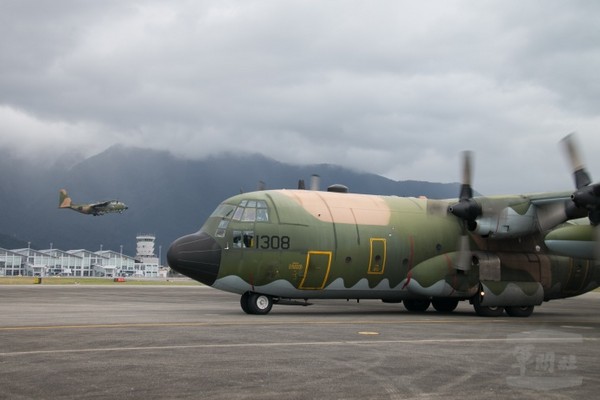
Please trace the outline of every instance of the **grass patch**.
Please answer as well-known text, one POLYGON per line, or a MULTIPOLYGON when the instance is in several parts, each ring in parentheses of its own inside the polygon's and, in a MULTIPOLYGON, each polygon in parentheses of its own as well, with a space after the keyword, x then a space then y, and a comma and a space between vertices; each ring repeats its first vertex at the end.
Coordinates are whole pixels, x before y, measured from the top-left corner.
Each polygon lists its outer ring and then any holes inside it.
POLYGON ((148 278, 144 279, 138 278, 126 278, 124 282, 115 282, 114 278, 75 277, 45 277, 41 278, 41 283, 37 283, 40 278, 32 277, 0 277, 0 285, 32 285, 36 284, 47 285, 104 285, 127 286, 148 286, 157 285, 180 286, 198 286, 203 284, 187 278, 153 278, 155 279, 148 278))

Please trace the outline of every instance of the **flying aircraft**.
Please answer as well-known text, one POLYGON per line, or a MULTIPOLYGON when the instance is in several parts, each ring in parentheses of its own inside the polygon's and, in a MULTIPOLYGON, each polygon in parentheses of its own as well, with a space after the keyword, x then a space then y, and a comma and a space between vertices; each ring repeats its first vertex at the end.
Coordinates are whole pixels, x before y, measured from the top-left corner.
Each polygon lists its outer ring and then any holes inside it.
POLYGON ((335 185, 328 191, 304 190, 264 190, 237 195, 222 201, 198 232, 174 240, 166 257, 171 268, 209 286, 241 295, 241 307, 247 314, 268 314, 274 304, 310 305, 309 299, 379 299, 387 303, 402 303, 408 311, 423 312, 433 305, 436 311, 446 313, 454 311, 460 301, 470 301, 477 315, 496 317, 506 314, 512 317, 529 317, 536 307, 546 301, 580 295, 600 286, 600 270, 596 228, 600 221, 600 182, 593 185, 576 149, 573 134, 562 139, 572 164, 577 190, 553 193, 475 197, 471 182, 471 152, 464 153, 462 185, 458 199, 438 200, 348 193, 343 185, 335 185))
POLYGON ((64 208, 71 209, 84 214, 90 214, 96 216, 102 215, 106 213, 121 213, 129 208, 123 203, 119 201, 113 200, 87 204, 74 204, 64 188, 59 191, 59 208, 64 208))

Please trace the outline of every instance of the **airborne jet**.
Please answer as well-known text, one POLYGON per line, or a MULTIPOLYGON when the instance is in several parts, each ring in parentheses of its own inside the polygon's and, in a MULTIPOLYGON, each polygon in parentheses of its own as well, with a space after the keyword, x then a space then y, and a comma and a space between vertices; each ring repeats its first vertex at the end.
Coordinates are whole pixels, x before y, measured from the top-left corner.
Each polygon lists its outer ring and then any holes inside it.
POLYGON ((176 239, 168 250, 168 261, 171 268, 209 286, 241 295, 241 308, 248 314, 267 314, 276 303, 308 305, 308 299, 379 299, 387 303, 402 303, 411 312, 424 312, 432 305, 439 312, 452 312, 460 301, 469 301, 478 315, 498 317, 505 313, 513 317, 527 317, 543 302, 582 294, 600 286, 600 271, 596 227, 600 222, 600 183, 592 184, 575 148, 573 135, 562 140, 573 165, 576 191, 504 196, 473 196, 470 153, 465 153, 462 186, 458 200, 436 200, 346 193, 342 185, 335 185, 331 191, 297 190, 266 190, 242 194, 223 200, 198 232, 176 239))
POLYGON ((97 216, 107 213, 121 213, 129 208, 125 204, 119 201, 113 200, 87 204, 74 204, 64 188, 59 191, 59 208, 64 208, 71 209, 84 214, 90 214, 97 216))

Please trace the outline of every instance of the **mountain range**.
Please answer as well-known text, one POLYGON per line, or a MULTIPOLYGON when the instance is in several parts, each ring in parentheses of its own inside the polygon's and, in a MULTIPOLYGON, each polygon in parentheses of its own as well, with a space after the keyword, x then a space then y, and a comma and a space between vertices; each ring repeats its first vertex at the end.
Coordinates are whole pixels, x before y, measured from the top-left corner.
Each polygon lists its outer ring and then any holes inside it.
POLYGON ((102 249, 120 251, 130 255, 135 255, 136 235, 141 234, 156 234, 156 251, 165 253, 171 242, 179 236, 197 231, 205 220, 222 200, 242 192, 254 191, 264 183, 267 189, 297 188, 299 178, 305 180, 308 188, 312 174, 320 175, 321 190, 332 184, 344 184, 354 193, 412 196, 423 195, 432 198, 456 198, 459 192, 459 183, 436 183, 413 181, 394 181, 378 175, 361 172, 329 164, 301 165, 286 164, 255 154, 222 154, 199 160, 180 159, 168 152, 127 147, 116 145, 96 155, 69 166, 60 163, 48 165, 20 160, 0 151, 0 247, 7 248, 27 247, 46 249, 52 247, 66 250, 83 248, 94 251, 102 249), (109 214, 102 216, 83 215, 73 211, 58 208, 58 191, 62 188, 67 189, 75 204, 115 199, 125 202, 130 208, 122 214, 109 214))

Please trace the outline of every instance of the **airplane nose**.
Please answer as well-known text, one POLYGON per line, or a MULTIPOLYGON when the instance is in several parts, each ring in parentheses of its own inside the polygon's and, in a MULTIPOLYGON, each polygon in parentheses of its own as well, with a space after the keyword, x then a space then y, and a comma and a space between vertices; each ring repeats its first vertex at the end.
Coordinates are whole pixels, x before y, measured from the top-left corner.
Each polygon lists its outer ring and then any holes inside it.
POLYGON ((218 274, 221 257, 221 247, 214 238, 204 232, 200 232, 184 236, 174 241, 171 245, 167 254, 167 258, 169 266, 176 271, 191 278, 210 286, 214 284, 218 274))

